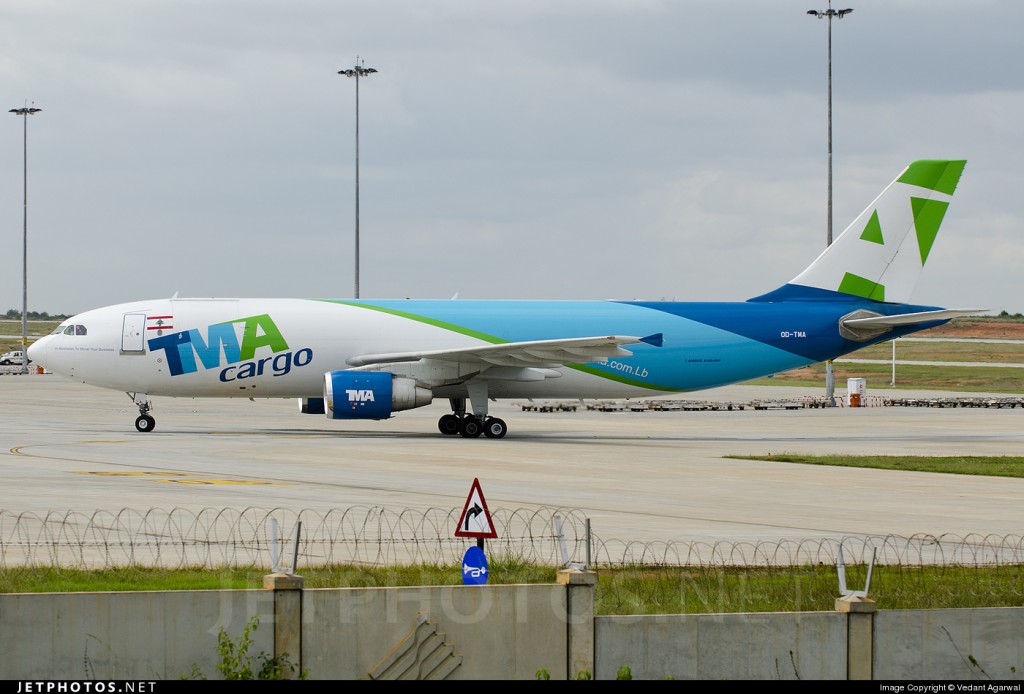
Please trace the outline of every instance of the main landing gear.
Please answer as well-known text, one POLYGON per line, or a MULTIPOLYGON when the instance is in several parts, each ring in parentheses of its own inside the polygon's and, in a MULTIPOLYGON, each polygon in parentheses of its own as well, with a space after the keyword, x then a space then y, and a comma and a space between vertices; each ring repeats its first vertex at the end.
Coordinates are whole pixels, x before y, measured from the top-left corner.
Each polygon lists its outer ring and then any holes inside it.
POLYGON ((140 415, 135 421, 135 426, 138 431, 144 433, 151 432, 155 426, 155 419, 149 413, 152 407, 146 394, 139 394, 127 393, 139 409, 140 415))
POLYGON ((485 397, 481 408, 474 397, 474 413, 466 413, 466 402, 465 398, 451 398, 449 400, 454 413, 442 416, 438 422, 439 431, 445 435, 454 435, 458 434, 465 438, 477 438, 482 434, 488 438, 501 439, 507 434, 507 425, 502 419, 488 416, 485 397))
POLYGON ((446 414, 439 419, 438 426, 441 433, 447 435, 454 435, 458 434, 466 438, 476 438, 483 434, 489 438, 503 438, 507 432, 507 426, 503 419, 488 416, 482 422, 475 415, 467 414, 460 416, 453 414, 446 414))

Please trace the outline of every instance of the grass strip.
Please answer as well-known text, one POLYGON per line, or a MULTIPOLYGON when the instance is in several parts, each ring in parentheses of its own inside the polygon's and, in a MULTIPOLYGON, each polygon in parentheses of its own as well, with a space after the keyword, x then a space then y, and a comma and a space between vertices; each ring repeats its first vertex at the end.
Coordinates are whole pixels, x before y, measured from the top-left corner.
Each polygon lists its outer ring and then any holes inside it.
POLYGON ((820 455, 783 454, 747 455, 729 455, 725 458, 802 464, 939 473, 1007 477, 1020 478, 1024 477, 1024 456, 949 456, 945 457, 909 456, 820 455))

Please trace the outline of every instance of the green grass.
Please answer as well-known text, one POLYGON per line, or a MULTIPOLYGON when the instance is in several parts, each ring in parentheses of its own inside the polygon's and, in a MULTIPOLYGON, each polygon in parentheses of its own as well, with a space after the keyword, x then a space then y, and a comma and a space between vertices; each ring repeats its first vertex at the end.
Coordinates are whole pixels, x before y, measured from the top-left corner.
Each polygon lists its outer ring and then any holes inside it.
MULTIPOLYGON (((923 361, 971 362, 1024 363, 1024 344, 973 342, 957 342, 935 341, 923 342, 899 340, 896 346, 896 360, 923 361)), ((888 361, 891 371, 892 341, 870 346, 850 354, 845 358, 888 361)), ((898 362, 897 371, 902 366, 898 362)))
MULTIPOLYGON (((264 575, 269 571, 253 568, 234 568, 206 569, 198 568, 164 569, 139 566, 121 568, 91 570, 45 567, 16 567, 0 568, 0 593, 85 592, 242 589, 261 588, 264 575)), ((460 565, 449 566, 416 565, 408 566, 329 565, 302 568, 305 588, 461 585, 460 565)), ((513 560, 502 560, 489 567, 492 579, 507 584, 554 582, 556 569, 513 560)))
MULTIPOLYGON (((712 565, 689 567, 657 566, 627 566, 597 569, 598 582, 594 599, 597 615, 697 614, 712 613, 817 611, 833 611, 839 591, 835 566, 821 565, 735 568, 712 565)), ((917 567, 893 565, 874 567, 869 595, 883 609, 921 609, 1024 606, 1024 566, 977 567, 969 566, 917 567)), ((137 568, 97 571, 63 570, 45 568, 10 568, 0 570, 1 592, 16 593, 240 589, 261 589, 264 572, 255 569, 179 570, 137 568)), ((460 585, 459 566, 374 567, 341 565, 303 568, 299 572, 306 588, 460 585)), ((513 561, 492 561, 489 584, 547 584, 555 582, 556 568, 513 561)), ((847 585, 863 589, 867 571, 866 565, 847 565, 847 585)))
MULTIPOLYGON (((22 324, 21 320, 0 319, 0 335, 10 335, 18 337, 6 338, 0 337, 0 354, 22 349, 22 324)), ((47 335, 53 331, 60 323, 59 321, 28 320, 27 324, 28 340, 30 344, 40 337, 47 335)))
MULTIPOLYGON (((692 568, 666 567, 624 567, 619 569, 599 570, 595 609, 598 615, 686 614, 760 612, 832 611, 839 596, 837 572, 835 566, 816 565, 793 567, 737 568, 710 566, 692 568)), ((955 566, 923 567, 875 565, 869 595, 881 609, 926 609, 1024 606, 1024 566, 978 567, 955 566)), ((867 575, 867 565, 846 566, 847 586, 853 589, 863 589, 867 575)))
POLYGON ((43 567, 12 567, 0 569, 0 593, 126 592, 139 591, 239 589, 258 587, 262 582, 263 573, 251 570, 226 568, 215 571, 200 569, 158 569, 143 567, 129 567, 98 570, 89 570, 43 567))
MULTIPOLYGON (((928 390, 1017 394, 1024 393, 1024 369, 1008 367, 932 366, 924 365, 896 364, 896 390, 928 390)), ((844 390, 847 378, 865 378, 869 396, 873 387, 891 389, 892 371, 891 364, 871 364, 835 362, 832 366, 836 385, 844 390)), ((768 385, 817 386, 825 383, 825 364, 817 364, 768 377, 747 381, 743 385, 768 385)))
POLYGON ((1024 456, 960 456, 938 457, 900 456, 804 455, 783 453, 762 455, 729 455, 728 458, 814 465, 851 467, 971 475, 1024 478, 1024 456))

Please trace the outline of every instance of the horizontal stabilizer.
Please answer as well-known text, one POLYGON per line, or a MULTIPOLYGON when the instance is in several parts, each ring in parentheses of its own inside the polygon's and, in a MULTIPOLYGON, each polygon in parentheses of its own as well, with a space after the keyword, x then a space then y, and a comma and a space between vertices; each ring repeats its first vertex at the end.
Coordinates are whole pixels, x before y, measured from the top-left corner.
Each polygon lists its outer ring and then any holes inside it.
POLYGON ((849 328, 881 328, 914 325, 927 322, 948 320, 957 317, 982 313, 987 309, 943 309, 939 310, 919 312, 888 316, 875 316, 860 318, 848 318, 841 321, 842 325, 849 328))
POLYGON ((646 337, 640 338, 640 341, 647 344, 658 347, 662 347, 664 342, 663 335, 662 333, 656 333, 646 337))

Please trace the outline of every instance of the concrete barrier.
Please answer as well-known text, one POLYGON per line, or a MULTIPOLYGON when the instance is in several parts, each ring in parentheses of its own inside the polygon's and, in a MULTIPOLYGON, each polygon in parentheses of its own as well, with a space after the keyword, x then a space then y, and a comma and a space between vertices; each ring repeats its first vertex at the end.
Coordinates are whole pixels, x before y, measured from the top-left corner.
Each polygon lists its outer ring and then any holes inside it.
POLYGON ((0 678, 10 680, 165 680, 199 676, 221 680, 218 635, 225 634, 236 640, 256 618, 249 654, 254 658, 284 656, 310 679, 339 680, 379 679, 529 680, 541 677, 615 679, 623 669, 634 679, 773 680, 1020 680, 1024 671, 1024 607, 879 611, 871 600, 843 598, 831 612, 594 616, 596 574, 584 571, 563 571, 555 584, 304 589, 301 576, 275 574, 265 578, 264 590, 230 590, 0 595, 0 678))

